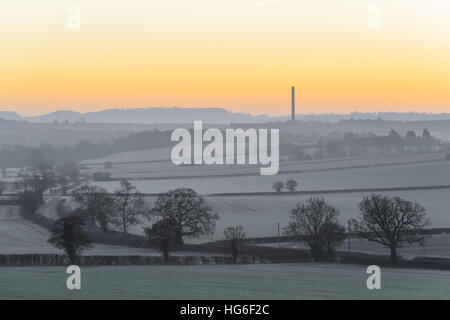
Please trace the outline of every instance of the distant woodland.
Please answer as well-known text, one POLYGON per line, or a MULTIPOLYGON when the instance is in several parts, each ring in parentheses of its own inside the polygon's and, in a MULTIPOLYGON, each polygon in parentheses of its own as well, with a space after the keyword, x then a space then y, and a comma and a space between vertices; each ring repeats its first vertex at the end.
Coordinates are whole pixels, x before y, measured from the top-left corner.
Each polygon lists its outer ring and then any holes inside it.
MULTIPOLYGON (((303 160, 358 156, 366 156, 410 152, 426 152, 442 150, 441 140, 434 137, 427 128, 417 132, 410 130, 402 134, 393 129, 387 130, 382 134, 377 134, 373 132, 362 132, 358 129, 360 121, 353 121, 355 131, 330 131, 328 123, 322 123, 298 122, 294 123, 284 122, 267 124, 267 127, 280 127, 280 155, 291 160, 303 160), (306 127, 314 130, 305 131, 306 127)), ((0 145, 0 168, 21 167, 35 167, 43 164, 51 166, 59 166, 71 162, 97 158, 116 153, 158 148, 171 147, 171 130, 148 130, 137 132, 121 131, 121 127, 117 126, 117 136, 109 136, 99 140, 98 136, 104 136, 106 132, 111 132, 115 125, 111 124, 103 131, 96 125, 91 125, 86 138, 80 138, 78 142, 65 144, 44 142, 33 145, 14 143, 14 138, 0 145)), ((56 132, 50 130, 52 125, 48 125, 43 131, 34 129, 33 134, 57 135, 73 141, 73 135, 79 132, 68 126, 60 128, 56 132)), ((251 128, 252 124, 242 125, 235 124, 234 127, 251 128)), ((344 121, 347 130, 349 121, 344 121)))

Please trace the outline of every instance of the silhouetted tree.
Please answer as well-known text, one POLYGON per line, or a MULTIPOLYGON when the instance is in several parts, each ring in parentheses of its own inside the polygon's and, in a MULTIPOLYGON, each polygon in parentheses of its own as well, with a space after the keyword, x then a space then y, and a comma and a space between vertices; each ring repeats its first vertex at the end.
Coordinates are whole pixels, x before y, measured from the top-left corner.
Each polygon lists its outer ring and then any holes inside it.
POLYGON ((408 131, 405 136, 405 138, 411 142, 415 140, 417 137, 414 131, 408 131))
POLYGON ((389 137, 396 139, 401 138, 401 136, 393 129, 391 129, 389 133, 389 137))
POLYGON ((177 240, 178 236, 174 228, 172 221, 165 219, 163 219, 153 224, 151 228, 144 228, 145 233, 150 240, 158 245, 158 248, 163 255, 165 261, 167 262, 169 257, 170 247, 170 243, 177 240))
POLYGON ((55 177, 51 168, 41 165, 42 166, 28 170, 24 173, 21 174, 21 179, 15 185, 16 189, 23 189, 19 194, 19 200, 20 210, 22 214, 27 215, 33 214, 43 202, 43 196, 46 190, 47 190, 53 186, 55 182, 55 177))
POLYGON ((67 194, 67 190, 68 188, 69 182, 65 176, 60 176, 57 181, 61 188, 61 193, 62 195, 66 195, 67 194))
POLYGON ((306 242, 311 250, 312 257, 317 261, 329 260, 333 257, 334 251, 342 242, 345 238, 345 228, 338 223, 339 211, 327 203, 324 198, 314 197, 316 198, 310 198, 304 203, 298 203, 295 208, 291 211, 290 221, 288 226, 285 230, 286 234, 298 237, 299 241, 306 242))
POLYGON ((121 187, 120 189, 116 191, 114 201, 115 201, 117 213, 114 219, 114 224, 122 228, 123 233, 127 233, 128 227, 132 225, 136 225, 139 221, 139 216, 143 215, 145 211, 145 202, 143 197, 141 193, 137 192, 137 187, 126 180, 122 180, 120 183, 121 187))
POLYGON ((96 186, 88 185, 81 188, 75 192, 73 196, 75 201, 80 204, 82 211, 79 212, 85 212, 85 219, 87 220, 89 228, 95 228, 97 221, 103 231, 107 233, 109 225, 112 221, 115 213, 114 200, 103 188, 96 186))
POLYGON ((41 165, 37 167, 29 170, 24 173, 21 177, 21 185, 24 193, 33 193, 42 200, 42 198, 46 190, 47 190, 55 185, 56 179, 53 171, 49 166, 41 165))
POLYGON ((230 243, 232 255, 234 260, 237 260, 242 240, 245 239, 246 235, 243 231, 243 227, 241 226, 228 226, 224 231, 225 239, 229 241, 230 243))
POLYGON ((278 181, 273 183, 272 187, 276 192, 280 192, 284 189, 285 185, 284 187, 284 182, 280 181, 278 181))
POLYGON ((429 225, 429 221, 426 217, 426 210, 419 204, 404 200, 398 197, 390 197, 377 194, 372 195, 364 198, 359 205, 361 216, 358 220, 354 219, 351 220, 351 228, 353 233, 362 237, 370 241, 378 243, 390 249, 390 261, 395 264, 397 261, 397 249, 401 247, 405 243, 417 243, 424 244, 425 236, 419 233, 423 228, 429 225))
POLYGON ((190 188, 179 188, 160 195, 155 202, 151 214, 160 219, 170 221, 173 225, 174 230, 177 236, 176 239, 177 243, 183 243, 183 237, 198 237, 202 235, 209 235, 213 233, 215 229, 216 222, 218 215, 214 213, 211 207, 209 207, 203 197, 190 188))
POLYGON ((70 264, 77 264, 79 256, 83 250, 89 248, 92 242, 91 240, 84 230, 85 224, 82 218, 74 216, 69 216, 71 217, 62 218, 56 221, 52 230, 51 238, 47 241, 57 248, 64 250, 70 261, 70 264))
POLYGON ((286 182, 286 189, 290 191, 291 192, 295 191, 298 185, 297 181, 291 179, 286 182))
POLYGON ((18 199, 21 213, 26 216, 30 215, 36 212, 39 207, 42 203, 42 197, 36 193, 29 191, 24 191, 19 194, 18 199))

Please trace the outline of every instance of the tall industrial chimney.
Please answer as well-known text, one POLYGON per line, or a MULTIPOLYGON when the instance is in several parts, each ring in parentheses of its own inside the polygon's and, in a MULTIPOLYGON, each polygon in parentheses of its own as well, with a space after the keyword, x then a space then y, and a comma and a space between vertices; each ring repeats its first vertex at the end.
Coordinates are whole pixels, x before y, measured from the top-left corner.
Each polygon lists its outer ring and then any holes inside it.
POLYGON ((291 106, 292 110, 291 111, 291 121, 295 121, 295 116, 296 118, 295 111, 295 88, 296 87, 292 86, 292 91, 291 106))

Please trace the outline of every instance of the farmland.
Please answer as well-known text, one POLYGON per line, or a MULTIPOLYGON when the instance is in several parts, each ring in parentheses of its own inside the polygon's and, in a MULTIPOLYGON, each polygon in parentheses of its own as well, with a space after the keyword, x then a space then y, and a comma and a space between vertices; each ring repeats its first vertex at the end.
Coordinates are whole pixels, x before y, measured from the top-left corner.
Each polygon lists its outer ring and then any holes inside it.
MULTIPOLYGON (((306 200, 310 195, 292 195, 282 196, 274 195, 272 196, 220 197, 207 197, 206 199, 219 214, 221 218, 218 222, 218 229, 234 223, 241 223, 251 236, 272 236, 276 235, 276 223, 279 222, 283 227, 287 224, 289 217, 290 210, 294 207, 297 202, 306 200)), ((423 190, 390 192, 387 194, 399 196, 406 199, 418 202, 427 209, 433 227, 450 227, 450 216, 448 208, 448 195, 450 190, 445 189, 441 190, 423 190)), ((329 194, 323 195, 329 203, 333 205, 341 211, 340 218, 341 223, 346 224, 349 218, 353 218, 357 217, 359 213, 358 204, 367 193, 345 193, 343 194, 329 194)))
MULTIPOLYGON (((273 181, 295 179, 299 184, 298 191, 314 191, 313 196, 323 196, 340 211, 340 222, 346 225, 349 218, 355 218, 359 215, 358 204, 369 192, 357 192, 358 189, 417 187, 424 187, 450 185, 450 161, 445 161, 443 152, 401 154, 371 157, 364 157, 303 161, 285 161, 280 164, 280 173, 275 176, 259 176, 257 166, 174 166, 169 159, 170 149, 161 149, 161 153, 153 154, 150 150, 131 153, 124 153, 85 162, 90 171, 103 171, 102 161, 114 161, 113 168, 109 169, 113 178, 130 177, 140 192, 157 193, 180 187, 189 187, 206 196, 206 200, 220 216, 214 236, 200 239, 200 241, 209 241, 222 239, 225 226, 241 224, 249 237, 277 236, 277 222, 282 228, 287 225, 290 211, 297 202, 306 200, 311 195, 301 194, 290 194, 285 191, 281 195, 276 193, 259 195, 251 194, 261 192, 272 192, 273 181), (334 193, 320 192, 327 190, 344 190, 352 188, 353 192, 334 193), (144 162, 130 163, 133 159, 144 162), (208 196, 220 192, 221 196, 208 196), (243 195, 226 195, 230 193, 243 195), (148 157, 151 161, 143 161, 148 157)), ((419 203, 427 209, 433 227, 450 227, 449 198, 450 189, 418 190, 400 190, 379 192, 391 196, 397 196, 419 203)), ((117 189, 119 181, 91 182, 112 192, 117 189)), ((136 226, 133 232, 142 233, 142 226, 136 226)), ((148 196, 147 201, 151 204, 156 197, 148 196)))
POLYGON ((3 268, 0 277, 1 286, 0 299, 182 299, 188 297, 192 299, 433 299, 450 299, 450 278, 447 271, 382 268, 382 290, 369 291, 366 287, 367 274, 363 266, 332 264, 307 264, 298 264, 215 266, 160 266, 138 267, 99 267, 82 269, 82 289, 78 291, 68 291, 65 285, 67 277, 64 268, 3 268))
MULTIPOLYGON (((223 240, 223 230, 230 225, 242 225, 248 237, 276 237, 279 223, 281 233, 288 223, 290 210, 299 202, 305 201, 309 196, 324 196, 326 200, 340 211, 339 222, 346 226, 348 219, 357 217, 359 213, 358 204, 369 192, 360 192, 359 189, 374 188, 419 187, 450 185, 450 161, 443 160, 443 153, 419 153, 338 159, 281 162, 280 174, 273 176, 259 176, 256 166, 173 166, 168 159, 170 150, 166 148, 117 154, 84 162, 84 173, 108 170, 115 177, 135 177, 130 181, 136 185, 139 191, 146 193, 158 193, 181 187, 191 187, 205 196, 208 203, 219 216, 214 235, 185 240, 196 243, 223 240), (273 181, 294 179, 299 182, 298 191, 314 191, 314 194, 290 194, 287 190, 278 195, 271 188, 273 181), (112 169, 105 169, 103 164, 106 160, 114 163, 112 169), (326 192, 326 190, 337 191, 351 188, 351 192, 326 192), (268 194, 256 194, 262 192, 268 194)), ((60 251, 46 243, 50 232, 35 225, 4 209, 1 216, 2 222, 0 237, 1 253, 55 253, 60 251)), ((421 188, 414 190, 381 191, 388 196, 398 196, 407 200, 416 201, 426 208, 433 228, 450 228, 449 199, 450 188, 426 190, 421 188)), ((418 256, 431 256, 448 257, 448 249, 449 236, 440 235, 428 240, 424 248, 416 246, 400 249, 400 254, 407 257, 418 256)), ((137 248, 133 249, 115 246, 95 245, 93 249, 85 252, 89 255, 102 254, 118 254, 159 255, 157 251, 137 248)), ((69 197, 48 196, 46 203, 38 212, 52 219, 57 219, 56 205, 59 199, 64 198, 68 204, 69 197)), ((352 245, 353 251, 386 254, 385 248, 365 242, 353 240, 352 245)), ((110 193, 117 189, 119 181, 95 182, 89 183, 105 187, 110 193)), ((144 218, 141 223, 130 228, 130 233, 143 234, 143 227, 150 223, 144 218)), ((146 200, 150 207, 156 197, 148 194, 146 200)), ((281 244, 278 246, 292 246, 292 244, 281 244)), ((340 250, 347 250, 344 244, 340 250)))
MULTIPOLYGON (((204 237, 190 242, 203 242, 223 239, 223 231, 228 225, 239 223, 243 225, 249 237, 259 237, 276 236, 278 220, 282 229, 288 223, 288 217, 289 203, 281 200, 291 197, 292 205, 300 198, 292 196, 283 197, 273 196, 272 198, 262 197, 251 197, 251 199, 243 197, 208 197, 208 201, 222 218, 218 221, 215 234, 211 237, 204 237), (279 210, 279 214, 272 214, 275 209, 279 210)), ((47 254, 61 254, 60 250, 51 246, 47 241, 50 236, 49 230, 36 225, 20 216, 16 207, 3 205, 0 209, 0 254, 28 254, 32 253, 47 254)), ((399 250, 400 254, 405 257, 427 256, 440 257, 450 257, 449 249, 450 235, 436 235, 427 240, 424 247, 417 245, 410 245, 399 250)), ((85 251, 83 255, 126 255, 159 256, 159 252, 153 249, 145 248, 133 248, 114 245, 95 244, 90 250, 85 251)), ((352 251, 357 252, 384 254, 388 253, 387 249, 379 245, 360 240, 353 239, 351 245, 352 251)), ((296 248, 306 248, 298 243, 283 243, 279 244, 266 244, 270 246, 296 248)), ((215 255, 205 253, 187 252, 174 252, 173 255, 215 255)), ((134 233, 143 234, 142 226, 148 224, 146 222, 131 229, 134 233)), ((334 199, 330 198, 336 206, 342 207, 339 201, 347 198, 340 198, 334 199)), ((345 217, 350 211, 344 210, 341 222, 345 224, 345 217)), ((347 242, 341 245, 340 251, 347 251, 347 242)), ((353 211, 356 217, 357 209, 355 205, 353 211)), ((49 204, 48 211, 52 213, 49 204)), ((437 191, 428 191, 433 194, 437 191)))
MULTIPOLYGON (((50 231, 22 218, 18 213, 18 207, 11 207, 0 206, 0 254, 61 254, 62 251, 50 245, 47 241, 50 236, 50 231)), ((96 244, 89 250, 87 250, 82 254, 87 255, 131 255, 158 256, 160 255, 157 250, 146 248, 133 248, 120 246, 96 244)), ((188 252, 175 252, 174 255, 197 255, 196 253, 188 252)))
MULTIPOLYGON (((356 218, 359 214, 358 204, 367 193, 363 192, 351 192, 349 193, 340 193, 305 195, 298 195, 292 194, 280 195, 276 194, 260 196, 256 195, 242 196, 206 196, 205 199, 215 212, 219 214, 220 218, 217 222, 216 231, 212 237, 203 237, 198 241, 211 241, 223 239, 223 231, 227 226, 241 224, 249 237, 264 237, 277 235, 277 222, 281 228, 285 227, 289 220, 289 214, 296 203, 304 201, 311 196, 324 196, 326 200, 340 211, 339 223, 346 225, 349 218, 356 218)), ((450 216, 447 203, 449 189, 439 189, 437 190, 414 190, 390 192, 381 192, 391 196, 395 195, 411 201, 416 201, 426 208, 431 221, 431 227, 438 228, 450 228, 450 216)), ((39 213, 56 220, 55 206, 58 201, 52 201, 39 213)), ((139 234, 143 233, 143 226, 148 225, 148 221, 143 219, 142 224, 132 227, 129 231, 139 234)), ((152 205, 156 198, 155 196, 145 196, 148 206, 152 205)))
MULTIPOLYGON (((82 162, 87 166, 87 172, 90 173, 97 171, 105 171, 103 164, 108 161, 113 163, 113 168, 105 170, 111 173, 113 178, 150 179, 167 179, 201 177, 210 178, 214 178, 226 176, 236 176, 259 175, 258 167, 254 165, 235 165, 231 166, 223 165, 216 165, 208 166, 204 165, 190 166, 176 166, 171 163, 170 158, 170 149, 158 149, 116 154, 106 157, 82 162)), ((438 161, 444 159, 445 154, 441 152, 435 152, 431 153, 420 153, 404 154, 369 157, 361 157, 303 161, 285 161, 280 163, 280 170, 279 174, 287 173, 288 174, 336 170, 377 167, 384 166, 392 166, 404 164, 425 163, 438 161)))
MULTIPOLYGON (((260 176, 257 169, 229 166, 177 167, 168 163, 154 163, 117 165, 111 170, 112 176, 117 178, 126 177, 138 180, 132 181, 142 193, 158 193, 182 186, 194 188, 198 192, 204 194, 216 193, 263 192, 272 192, 272 183, 279 180, 296 179, 299 183, 299 190, 359 189, 372 188, 450 185, 450 161, 436 159, 422 160, 415 160, 412 155, 412 161, 398 162, 398 158, 391 159, 388 163, 386 159, 377 161, 366 159, 339 161, 308 162, 304 163, 298 162, 282 164, 278 176, 260 176)), ((111 182, 95 182, 109 191, 114 191, 119 182, 113 181, 111 182)))

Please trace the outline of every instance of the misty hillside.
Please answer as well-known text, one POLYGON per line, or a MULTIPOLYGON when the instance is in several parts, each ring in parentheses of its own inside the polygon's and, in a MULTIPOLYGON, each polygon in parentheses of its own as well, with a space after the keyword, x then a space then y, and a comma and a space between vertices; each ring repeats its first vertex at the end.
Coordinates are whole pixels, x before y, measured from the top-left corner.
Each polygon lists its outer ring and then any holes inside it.
MULTIPOLYGON (((186 108, 174 107, 168 108, 158 107, 154 108, 121 109, 110 109, 99 111, 82 113, 70 110, 62 110, 42 115, 27 117, 12 111, 0 111, 0 119, 20 121, 26 121, 32 123, 93 123, 138 124, 168 124, 191 123, 196 120, 201 120, 206 123, 215 124, 246 123, 258 123, 278 121, 286 121, 291 118, 287 116, 273 117, 266 115, 254 115, 247 113, 234 113, 223 108, 186 108)), ((306 121, 338 122, 344 120, 377 120, 400 121, 425 121, 450 120, 450 114, 446 113, 436 114, 411 112, 407 113, 385 112, 377 112, 369 113, 354 112, 346 114, 297 114, 295 119, 306 121)), ((289 107, 286 107, 286 115, 290 112, 289 107)))
POLYGON ((258 122, 267 121, 268 117, 264 115, 257 116, 241 113, 233 113, 221 108, 183 108, 174 107, 170 108, 150 108, 128 109, 111 109, 95 112, 82 113, 71 111, 58 111, 44 115, 31 117, 22 118, 29 122, 72 122, 111 123, 139 123, 144 124, 167 123, 185 123, 200 120, 207 122, 224 124, 234 122, 258 122))
POLYGON ((17 121, 24 120, 24 118, 20 116, 20 115, 15 112, 9 111, 0 111, 0 119, 9 120, 15 120, 17 121))

